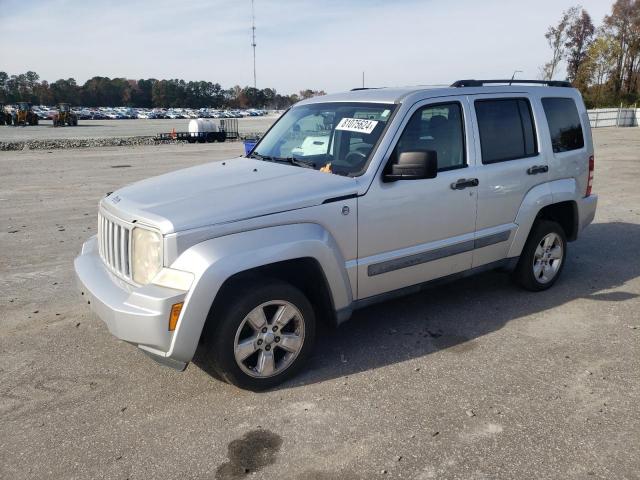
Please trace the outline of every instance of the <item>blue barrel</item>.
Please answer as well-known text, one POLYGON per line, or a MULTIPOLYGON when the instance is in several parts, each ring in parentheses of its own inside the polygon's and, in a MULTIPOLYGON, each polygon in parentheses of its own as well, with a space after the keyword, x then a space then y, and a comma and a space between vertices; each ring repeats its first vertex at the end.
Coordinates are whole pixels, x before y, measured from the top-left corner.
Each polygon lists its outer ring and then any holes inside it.
POLYGON ((259 141, 255 139, 247 139, 245 140, 244 141, 244 149, 245 155, 249 155, 249 154, 253 149, 257 143, 259 141))

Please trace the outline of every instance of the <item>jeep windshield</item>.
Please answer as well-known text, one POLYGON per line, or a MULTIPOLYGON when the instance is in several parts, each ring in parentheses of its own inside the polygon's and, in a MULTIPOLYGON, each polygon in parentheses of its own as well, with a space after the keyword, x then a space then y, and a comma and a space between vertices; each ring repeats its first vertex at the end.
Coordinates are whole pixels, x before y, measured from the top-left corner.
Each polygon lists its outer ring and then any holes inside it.
POLYGON ((360 176, 366 169, 375 147, 391 117, 396 105, 358 102, 348 103, 317 103, 293 107, 273 126, 248 157, 268 161, 279 162, 305 168, 312 168, 323 172, 349 176, 360 176))

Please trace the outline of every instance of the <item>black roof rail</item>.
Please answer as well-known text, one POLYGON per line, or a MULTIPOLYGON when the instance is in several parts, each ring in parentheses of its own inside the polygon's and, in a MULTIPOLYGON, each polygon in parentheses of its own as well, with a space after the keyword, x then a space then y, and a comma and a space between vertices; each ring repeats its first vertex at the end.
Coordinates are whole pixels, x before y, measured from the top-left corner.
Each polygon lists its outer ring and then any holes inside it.
POLYGON ((373 89, 379 89, 383 87, 355 87, 357 88, 353 88, 349 91, 357 91, 373 89))
POLYGON ((457 88, 464 87, 480 87, 486 84, 505 84, 509 85, 514 84, 531 84, 544 85, 552 87, 572 87, 571 83, 567 81, 551 80, 536 80, 514 79, 502 79, 482 80, 469 79, 465 80, 459 80, 450 85, 457 88))

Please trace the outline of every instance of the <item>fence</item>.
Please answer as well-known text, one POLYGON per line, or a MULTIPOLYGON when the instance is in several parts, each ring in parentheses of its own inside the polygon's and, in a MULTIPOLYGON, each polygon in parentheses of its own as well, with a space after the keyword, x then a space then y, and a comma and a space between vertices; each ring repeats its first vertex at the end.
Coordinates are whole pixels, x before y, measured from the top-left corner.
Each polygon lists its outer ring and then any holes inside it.
POLYGON ((603 127, 625 127, 640 126, 640 108, 604 108, 598 109, 588 110, 589 119, 592 128, 603 127))

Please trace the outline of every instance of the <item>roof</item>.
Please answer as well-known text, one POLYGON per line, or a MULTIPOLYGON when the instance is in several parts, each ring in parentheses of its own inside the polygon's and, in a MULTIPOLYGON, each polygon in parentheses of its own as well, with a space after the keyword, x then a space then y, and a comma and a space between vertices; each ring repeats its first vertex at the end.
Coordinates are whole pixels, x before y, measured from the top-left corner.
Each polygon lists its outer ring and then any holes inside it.
POLYGON ((465 95, 500 93, 530 93, 537 92, 562 93, 567 96, 567 90, 574 91, 576 89, 566 87, 519 84, 505 85, 449 87, 416 86, 404 87, 356 89, 346 92, 315 97, 299 102, 298 105, 315 103, 338 102, 400 103, 409 100, 417 101, 428 98, 465 95))

